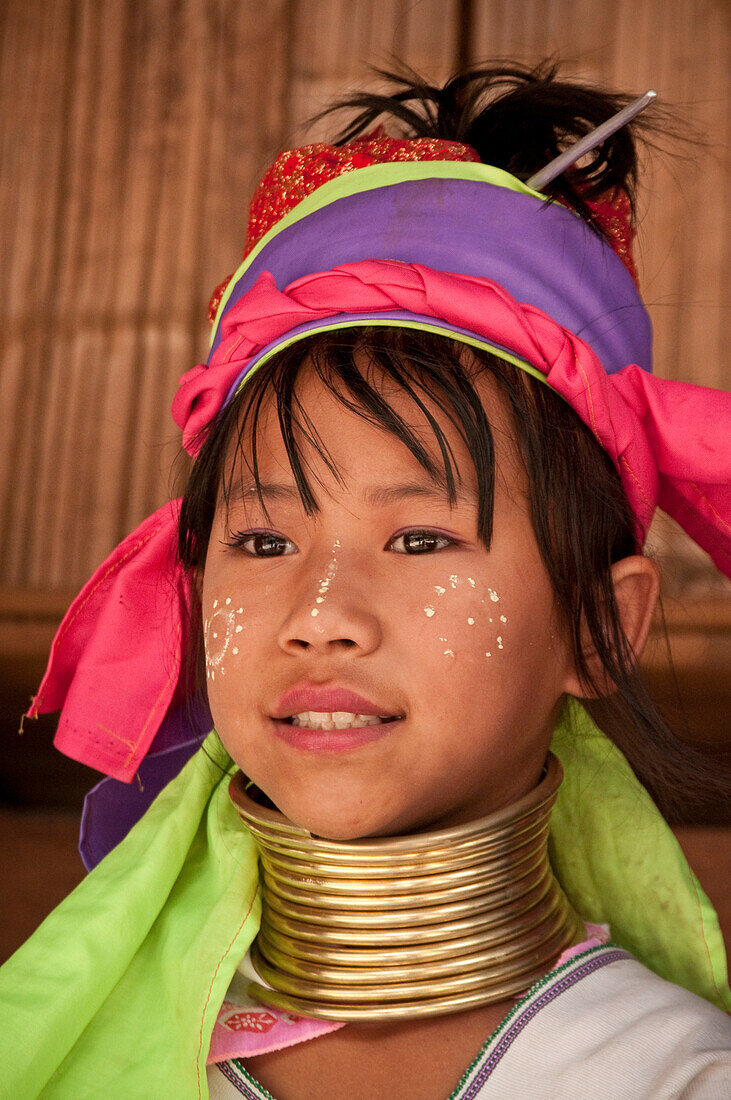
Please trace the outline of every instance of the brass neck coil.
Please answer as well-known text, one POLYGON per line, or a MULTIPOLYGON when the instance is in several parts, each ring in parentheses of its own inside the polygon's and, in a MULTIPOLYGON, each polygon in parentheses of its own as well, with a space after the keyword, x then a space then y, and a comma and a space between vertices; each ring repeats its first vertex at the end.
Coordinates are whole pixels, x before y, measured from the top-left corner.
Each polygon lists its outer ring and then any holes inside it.
POLYGON ((260 807, 246 793, 246 779, 240 771, 231 780, 230 793, 240 817, 258 842, 263 873, 262 925, 251 949, 252 965, 271 989, 253 982, 249 990, 262 1002, 306 1016, 343 1021, 394 1020, 458 1012, 521 995, 547 971, 562 951, 585 938, 584 926, 555 879, 546 854, 550 815, 563 776, 560 761, 550 753, 538 787, 515 803, 471 824, 416 835, 337 842, 321 839, 292 824, 277 811, 260 807))

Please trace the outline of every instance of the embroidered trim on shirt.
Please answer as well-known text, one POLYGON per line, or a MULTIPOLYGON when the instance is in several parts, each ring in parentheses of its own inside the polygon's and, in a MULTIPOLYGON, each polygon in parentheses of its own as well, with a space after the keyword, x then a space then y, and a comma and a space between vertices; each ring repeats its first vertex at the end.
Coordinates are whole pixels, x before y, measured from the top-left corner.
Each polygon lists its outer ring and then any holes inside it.
POLYGON ((216 1067, 247 1100, 274 1100, 271 1094, 253 1078, 237 1060, 227 1062, 217 1063, 216 1067))
POLYGON ((540 1011, 578 982, 609 963, 634 958, 631 954, 613 945, 606 946, 602 945, 591 949, 572 959, 540 980, 506 1017, 488 1040, 448 1100, 474 1100, 479 1094, 482 1087, 522 1031, 540 1011))

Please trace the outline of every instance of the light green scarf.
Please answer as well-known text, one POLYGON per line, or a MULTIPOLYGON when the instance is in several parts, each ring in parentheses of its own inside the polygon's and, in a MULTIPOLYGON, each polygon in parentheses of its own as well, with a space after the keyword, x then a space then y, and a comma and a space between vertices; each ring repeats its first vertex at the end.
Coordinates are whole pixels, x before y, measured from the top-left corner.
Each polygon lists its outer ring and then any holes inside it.
MULTIPOLYGON (((0 970, 0 1059, 3 1094, 16 1100, 77 1100, 100 1096, 130 1100, 169 1096, 181 1100, 208 1097, 205 1064, 215 1019, 235 969, 258 930, 260 911, 256 849, 228 799, 228 774, 235 770, 214 731, 184 769, 160 794, 143 818, 0 970)), ((552 818, 550 856, 557 875, 576 908, 589 920, 610 922, 613 940, 633 952, 647 967, 723 1007, 731 1008, 723 943, 716 914, 688 866, 673 835, 624 759, 574 699, 568 702, 551 744, 566 774, 552 818)))

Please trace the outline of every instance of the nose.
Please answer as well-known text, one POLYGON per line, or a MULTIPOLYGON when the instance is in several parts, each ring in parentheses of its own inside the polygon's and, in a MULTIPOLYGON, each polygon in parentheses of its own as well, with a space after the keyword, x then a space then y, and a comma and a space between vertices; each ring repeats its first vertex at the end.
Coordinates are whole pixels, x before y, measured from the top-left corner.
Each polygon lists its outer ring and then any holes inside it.
POLYGON ((286 652, 294 655, 319 653, 324 656, 353 657, 363 656, 376 650, 381 643, 382 633, 377 614, 360 587, 344 574, 340 573, 319 600, 317 583, 310 581, 295 598, 290 612, 279 631, 278 644, 286 652))

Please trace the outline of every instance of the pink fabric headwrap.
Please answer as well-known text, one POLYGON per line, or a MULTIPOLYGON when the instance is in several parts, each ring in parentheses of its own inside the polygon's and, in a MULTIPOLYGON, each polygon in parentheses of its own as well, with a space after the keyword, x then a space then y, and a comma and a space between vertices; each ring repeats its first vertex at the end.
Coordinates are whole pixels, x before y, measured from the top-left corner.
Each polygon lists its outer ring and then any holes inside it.
MULTIPOLYGON (((638 542, 642 541, 658 504, 679 522, 727 575, 731 575, 731 452, 720 444, 724 424, 731 422, 731 395, 681 382, 659 379, 631 364, 609 377, 590 346, 537 308, 518 302, 492 280, 441 272, 416 264, 370 259, 301 278, 281 292, 266 271, 224 317, 221 342, 209 366, 197 366, 183 376, 172 409, 187 448, 195 452, 209 424, 253 358, 303 324, 320 320, 336 324, 339 314, 361 314, 366 318, 397 309, 468 331, 490 343, 507 348, 545 374, 547 383, 568 401, 614 461, 637 521, 638 542)), ((72 605, 54 644, 50 664, 30 714, 64 708, 55 744, 65 753, 122 780, 131 781, 177 688, 183 648, 181 605, 191 602, 188 583, 174 557, 177 532, 177 504, 158 511, 113 552, 72 605), (117 684, 134 685, 134 698, 113 688, 117 684), (170 599, 170 584, 178 597, 170 599)))

